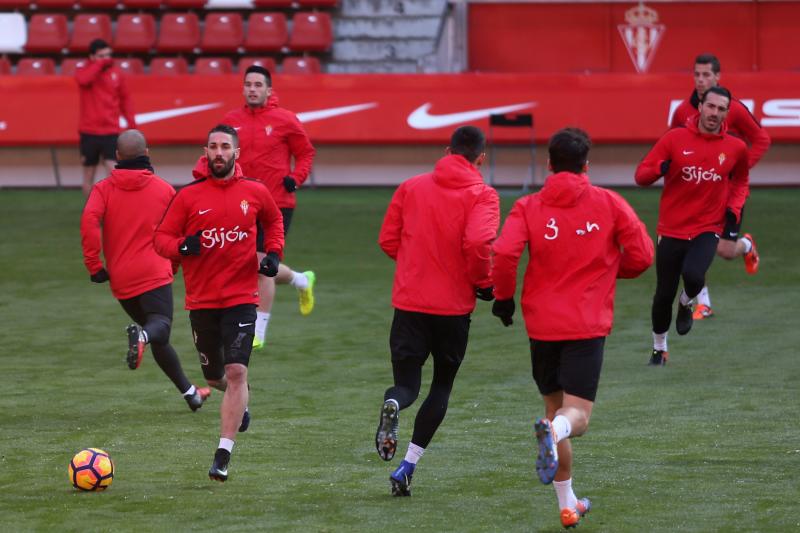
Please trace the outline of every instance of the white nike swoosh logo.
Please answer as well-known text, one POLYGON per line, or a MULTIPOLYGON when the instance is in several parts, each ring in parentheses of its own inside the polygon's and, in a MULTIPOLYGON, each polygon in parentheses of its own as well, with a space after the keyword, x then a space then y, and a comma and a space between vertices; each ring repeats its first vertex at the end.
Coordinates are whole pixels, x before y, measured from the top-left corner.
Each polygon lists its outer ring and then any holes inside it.
POLYGON ((694 153, 693 151, 689 151, 683 150, 683 155, 689 155, 694 153))
POLYGON ((471 110, 461 112, 438 115, 432 115, 428 112, 432 105, 431 103, 426 103, 414 110, 408 117, 407 122, 410 127, 420 130, 424 130, 440 128, 473 120, 485 118, 492 114, 501 114, 508 113, 536 106, 536 102, 530 102, 503 106, 471 110))
MULTIPOLYGON (((221 107, 224 104, 221 102, 213 103, 163 110, 149 112, 136 114, 135 118, 137 125, 147 124, 172 118, 196 113, 221 107)), ((127 128, 127 121, 122 117, 120 117, 120 127, 127 128)))
POLYGON ((186 245, 184 245, 180 247, 181 251, 186 251, 188 250, 188 246, 186 245))
POLYGON ((297 116, 300 122, 305 123, 357 112, 373 108, 378 106, 378 104, 374 102, 370 103, 366 103, 340 107, 330 108, 313 111, 309 111, 298 113, 297 116))
POLYGON ((213 209, 206 209, 204 210, 200 210, 198 211, 199 215, 203 215, 211 211, 213 209))
POLYGON ((252 323, 239 323, 239 327, 244 327, 249 326, 254 324, 252 323))

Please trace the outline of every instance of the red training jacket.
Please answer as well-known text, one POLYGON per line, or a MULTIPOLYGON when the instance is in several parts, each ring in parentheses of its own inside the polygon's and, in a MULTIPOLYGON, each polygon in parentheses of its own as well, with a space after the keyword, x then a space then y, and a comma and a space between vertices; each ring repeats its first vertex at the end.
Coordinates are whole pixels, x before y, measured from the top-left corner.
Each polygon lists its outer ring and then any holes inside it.
POLYGON ((100 257, 101 249, 105 259, 112 293, 116 299, 128 299, 173 281, 173 269, 170 261, 158 255, 153 246, 153 233, 175 193, 172 186, 148 170, 132 170, 114 169, 109 177, 94 185, 84 208, 81 219, 81 232, 84 263, 90 274, 96 274, 104 265, 100 257))
POLYGON ((449 316, 471 313, 475 306, 475 291, 477 287, 487 287, 493 284, 491 274, 491 242, 496 236, 499 223, 499 201, 496 191, 485 184, 479 171, 461 155, 448 155, 438 161, 432 173, 422 174, 403 182, 395 192, 386 212, 380 232, 379 245, 388 256, 396 261, 392 301, 394 307, 402 310, 449 316))
MULTIPOLYGON (((730 104, 730 109, 726 121, 729 133, 742 139, 749 145, 748 156, 748 167, 752 168, 760 160, 771 144, 771 140, 767 132, 761 126, 746 106, 734 97, 730 104)), ((689 99, 683 101, 674 112, 670 126, 671 128, 684 127, 688 121, 696 119, 699 115, 699 98, 695 89, 689 99)))
POLYGON ((226 114, 222 122, 235 128, 238 132, 241 151, 239 161, 245 175, 264 182, 279 208, 294 208, 296 204, 296 195, 285 190, 282 178, 289 176, 294 178, 299 188, 305 181, 310 173, 315 152, 306 132, 294 113, 279 107, 277 98, 274 94, 269 97, 266 106, 253 109, 245 105, 226 114), (294 169, 290 162, 294 156, 294 169))
POLYGON ((113 59, 103 60, 91 60, 84 66, 76 70, 75 77, 79 86, 80 100, 80 114, 78 132, 97 135, 108 135, 117 134, 121 131, 119 123, 120 114, 124 117, 128 124, 127 128, 132 129, 137 128, 131 99, 124 74, 113 65, 113 59))
POLYGON ((660 165, 665 160, 672 161, 664 178, 664 186, 661 197, 657 230, 659 235, 681 239, 691 239, 704 232, 720 233, 724 225, 726 208, 731 208, 738 220, 749 192, 747 148, 743 141, 726 133, 725 122, 718 134, 701 133, 697 126, 698 118, 687 123, 686 127, 669 130, 657 142, 636 169, 635 180, 641 186, 651 185, 661 177, 660 165))
POLYGON ((523 283, 521 305, 528 336, 535 339, 551 341, 584 339, 608 336, 612 327, 616 278, 635 278, 653 263, 654 248, 645 226, 627 202, 615 192, 591 185, 586 175, 560 172, 548 177, 541 191, 517 200, 504 224, 500 235, 493 245, 495 296, 498 300, 510 299, 515 295, 518 263, 526 245, 530 256, 523 283))
POLYGON ((265 250, 282 254, 284 242, 282 216, 266 188, 258 181, 244 178, 239 171, 234 176, 225 180, 210 178, 197 180, 180 190, 175 196, 155 232, 154 243, 156 251, 165 257, 182 262, 186 294, 186 309, 221 309, 243 304, 258 304, 258 262, 256 254, 256 222, 260 221, 265 233, 265 250), (181 256, 178 250, 185 237, 201 232, 201 254, 197 256, 181 256))

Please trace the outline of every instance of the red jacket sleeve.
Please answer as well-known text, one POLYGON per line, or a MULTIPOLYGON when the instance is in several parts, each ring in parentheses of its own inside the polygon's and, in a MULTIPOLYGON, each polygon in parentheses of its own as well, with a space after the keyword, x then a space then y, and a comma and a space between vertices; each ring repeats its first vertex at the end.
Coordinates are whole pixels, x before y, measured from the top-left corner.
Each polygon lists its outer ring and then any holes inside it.
POLYGON ((84 261, 86 268, 90 274, 95 274, 104 267, 103 263, 100 257, 102 246, 101 226, 104 218, 106 206, 104 197, 97 186, 92 189, 83 211, 80 224, 81 238, 84 261))
POLYGON ((636 278, 652 265, 654 257, 654 246, 652 240, 648 234, 645 224, 640 220, 631 206, 619 195, 612 193, 616 211, 615 231, 616 243, 623 250, 617 278, 636 278))
POLYGON ((492 286, 491 263, 492 253, 491 246, 493 241, 496 237, 499 224, 499 198, 495 190, 486 186, 477 199, 467 218, 462 246, 463 253, 467 264, 467 273, 470 280, 475 287, 483 288, 492 286))
POLYGON ((104 61, 90 61, 89 64, 82 68, 77 69, 75 73, 75 78, 78 84, 83 87, 91 85, 103 71, 104 61))
POLYGON ((771 145, 771 140, 767 132, 761 126, 750 112, 748 108, 738 100, 734 100, 735 104, 732 104, 729 120, 729 124, 743 139, 748 145, 748 167, 751 168, 760 160, 771 145))
POLYGON ((525 211, 529 197, 525 197, 516 202, 504 223, 500 235, 493 244, 494 260, 492 275, 495 287, 495 299, 500 300, 506 300, 514 297, 516 289, 517 269, 520 258, 528 241, 529 233, 525 216, 525 211))
POLYGON ((127 129, 136 129, 137 125, 136 124, 133 108, 132 100, 125 75, 120 75, 119 97, 120 101, 120 112, 127 122, 127 129))
POLYGON ((178 250, 180 243, 185 239, 185 225, 187 218, 185 207, 180 192, 174 196, 161 221, 154 232, 153 242, 156 252, 160 255, 173 261, 180 261, 181 256, 178 250))
POLYGON ((646 186, 650 185, 662 177, 660 168, 663 161, 671 159, 671 137, 668 133, 661 137, 654 146, 637 167, 635 173, 635 179, 637 184, 641 186, 646 186))
POLYGON ((262 191, 262 199, 263 208, 260 212, 258 217, 264 231, 264 249, 268 252, 276 252, 282 259, 284 244, 284 232, 282 215, 274 200, 265 185, 258 188, 262 191))
POLYGON ((311 171, 315 150, 309 139, 307 134, 302 125, 296 117, 293 117, 293 121, 291 125, 291 130, 287 137, 288 145, 290 151, 294 158, 294 166, 290 175, 299 186, 306 181, 311 171))
POLYGON ((380 231, 378 243, 381 248, 391 259, 396 260, 400 245, 402 230, 402 213, 405 194, 405 185, 401 184, 395 192, 385 214, 383 222, 380 231))
POLYGON ((749 194, 749 170, 746 150, 742 149, 742 152, 738 156, 737 162, 732 171, 728 195, 727 207, 733 211, 738 221, 741 221, 741 211, 749 194))

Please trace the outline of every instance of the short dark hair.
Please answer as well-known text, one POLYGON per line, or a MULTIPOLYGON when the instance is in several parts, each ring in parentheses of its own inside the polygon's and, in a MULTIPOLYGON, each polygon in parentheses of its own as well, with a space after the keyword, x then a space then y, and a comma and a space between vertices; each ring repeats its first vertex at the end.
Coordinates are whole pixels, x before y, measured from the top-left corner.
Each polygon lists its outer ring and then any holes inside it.
POLYGON ((588 153, 592 145, 589 135, 582 129, 569 127, 557 131, 550 139, 548 147, 550 164, 554 173, 563 171, 575 173, 581 173, 586 165, 588 153))
POLYGON ((708 53, 704 53, 697 56, 695 60, 695 64, 710 64, 712 70, 715 74, 719 74, 721 70, 721 65, 719 59, 715 55, 708 53))
POLYGON ((730 103, 732 98, 731 94, 729 90, 721 86, 715 86, 708 89, 700 99, 700 103, 705 102, 707 95, 711 93, 717 94, 727 98, 730 103))
POLYGON ((207 139, 210 138, 210 135, 216 132, 220 132, 231 135, 233 142, 234 148, 238 148, 239 144, 239 140, 237 131, 231 126, 224 124, 218 124, 211 129, 208 133, 207 139))
POLYGON ((109 48, 110 46, 105 40, 98 38, 91 41, 89 45, 89 51, 90 55, 94 55, 100 50, 105 48, 109 48))
POLYGON ((263 75, 265 78, 267 87, 272 87, 272 81, 270 72, 267 69, 260 65, 251 65, 246 69, 245 73, 245 77, 251 73, 257 73, 263 75))
POLYGON ((478 128, 474 126, 463 126, 456 129, 451 137, 449 149, 451 154, 461 155, 467 159, 470 163, 474 163, 485 150, 486 146, 486 141, 483 132, 478 128))

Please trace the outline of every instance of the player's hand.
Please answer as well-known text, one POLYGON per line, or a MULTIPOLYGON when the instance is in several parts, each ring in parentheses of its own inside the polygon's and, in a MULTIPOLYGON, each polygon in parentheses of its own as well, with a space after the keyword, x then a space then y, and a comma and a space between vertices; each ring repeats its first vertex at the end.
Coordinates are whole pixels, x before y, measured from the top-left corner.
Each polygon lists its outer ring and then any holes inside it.
POLYGON ((499 317, 504 326, 508 327, 514 323, 512 317, 515 311, 515 303, 513 298, 506 300, 495 300, 492 309, 492 315, 499 317))
POLYGON ((283 179, 283 185, 287 192, 291 193, 295 192, 297 188, 297 184, 295 179, 289 176, 285 176, 283 179))
POLYGON ((104 267, 103 267, 95 273, 90 275, 90 280, 95 283, 103 283, 109 281, 109 277, 108 273, 104 267))
POLYGON ((275 277, 278 272, 280 261, 279 255, 275 252, 270 252, 261 260, 260 265, 258 272, 263 275, 267 277, 275 277))
POLYGON ((178 250, 180 254, 185 256, 194 255, 200 255, 201 251, 201 239, 202 229, 194 235, 188 236, 180 243, 178 250))
POLYGON ((669 168, 671 164, 671 160, 663 160, 660 165, 660 176, 665 176, 669 170, 669 168))
POLYGON ((492 301, 494 298, 494 286, 487 286, 489 287, 480 288, 480 287, 476 288, 476 298, 486 301, 492 301))

